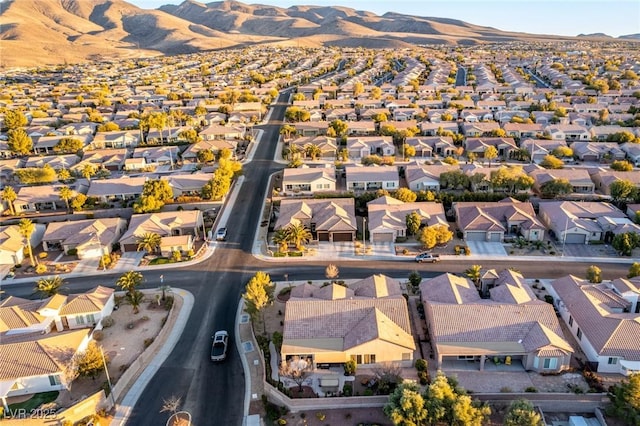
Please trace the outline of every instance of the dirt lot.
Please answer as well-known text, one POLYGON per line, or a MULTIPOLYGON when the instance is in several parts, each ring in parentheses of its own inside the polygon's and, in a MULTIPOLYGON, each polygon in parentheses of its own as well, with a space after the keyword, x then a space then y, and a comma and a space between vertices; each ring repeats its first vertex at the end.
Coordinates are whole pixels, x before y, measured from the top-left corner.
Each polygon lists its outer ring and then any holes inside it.
MULTIPOLYGON (((144 302, 140 305, 138 314, 133 314, 131 306, 123 302, 119 303, 119 309, 113 311, 111 316, 115 323, 110 327, 103 329, 103 338, 99 343, 103 348, 105 356, 108 360, 108 367, 112 384, 116 383, 130 364, 146 349, 145 342, 150 343, 149 339, 155 338, 162 327, 168 312, 163 305, 156 302, 156 295, 161 293, 157 291, 144 291, 146 297, 144 302)), ((74 381, 71 392, 61 392, 57 402, 63 406, 68 406, 99 390, 106 383, 106 377, 103 373, 94 380, 80 378, 74 381)))

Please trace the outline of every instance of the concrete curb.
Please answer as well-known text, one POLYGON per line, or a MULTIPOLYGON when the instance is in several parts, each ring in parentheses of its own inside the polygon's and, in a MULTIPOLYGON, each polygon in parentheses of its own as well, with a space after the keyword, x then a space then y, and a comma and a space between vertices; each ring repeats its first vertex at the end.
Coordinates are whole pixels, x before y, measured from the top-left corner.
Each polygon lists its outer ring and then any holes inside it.
POLYGON ((177 293, 183 300, 183 304, 173 325, 171 332, 162 346, 140 375, 134 382, 122 400, 117 406, 115 416, 110 425, 125 425, 130 415, 132 410, 140 396, 153 377, 169 355, 177 343, 185 327, 194 303, 194 295, 186 290, 173 288, 173 294, 177 293))

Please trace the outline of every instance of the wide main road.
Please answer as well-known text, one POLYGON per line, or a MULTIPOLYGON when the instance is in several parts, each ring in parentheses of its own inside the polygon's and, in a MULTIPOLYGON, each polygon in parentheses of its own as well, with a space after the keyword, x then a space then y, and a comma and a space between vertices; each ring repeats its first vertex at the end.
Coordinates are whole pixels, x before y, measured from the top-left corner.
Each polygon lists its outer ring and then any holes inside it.
MULTIPOLYGON (((243 417, 244 387, 244 376, 240 360, 233 344, 230 348, 229 359, 223 364, 212 364, 209 360, 211 336, 216 330, 225 329, 233 336, 236 311, 241 294, 247 281, 258 269, 269 272, 273 280, 282 280, 285 273, 289 280, 311 280, 324 279, 327 262, 318 261, 287 263, 262 262, 250 256, 257 226, 261 220, 260 214, 270 175, 283 167, 273 161, 288 95, 281 95, 273 109, 268 124, 260 127, 264 132, 250 164, 245 167, 245 179, 227 223, 228 241, 219 245, 212 257, 196 265, 178 269, 144 271, 145 283, 143 288, 154 288, 160 285, 159 274, 164 275, 164 284, 190 291, 195 297, 194 306, 184 331, 176 346, 139 398, 128 424, 156 426, 165 424, 168 414, 160 412, 163 400, 173 396, 181 397, 184 409, 191 412, 195 425, 241 425, 243 417)), ((425 278, 444 272, 463 272, 473 262, 463 257, 448 261, 443 261, 438 264, 421 264, 387 261, 335 261, 342 279, 362 278, 373 273, 381 273, 396 277, 406 277, 413 270, 419 270, 425 278)), ((528 277, 555 278, 571 273, 584 277, 588 264, 556 262, 551 263, 475 260, 485 268, 504 269, 514 267, 528 277)), ((117 275, 107 274, 96 276, 67 279, 65 285, 72 292, 84 291, 98 285, 114 286, 117 275)), ((625 276, 628 270, 628 263, 600 265, 605 279, 625 276)), ((33 293, 33 284, 16 284, 2 288, 9 294, 26 297, 33 293)))

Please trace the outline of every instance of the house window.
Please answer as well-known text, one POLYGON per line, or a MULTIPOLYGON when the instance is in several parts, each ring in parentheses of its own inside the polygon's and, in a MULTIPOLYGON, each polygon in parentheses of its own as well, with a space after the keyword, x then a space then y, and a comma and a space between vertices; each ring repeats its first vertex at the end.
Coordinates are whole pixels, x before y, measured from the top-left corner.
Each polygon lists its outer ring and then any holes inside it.
POLYGON ((362 364, 362 355, 351 355, 351 360, 355 360, 358 365, 362 364))
POLYGON ((581 332, 580 328, 578 328, 577 332, 576 336, 577 335, 578 340, 581 340, 582 334, 582 330, 581 332))
POLYGON ((608 360, 608 365, 616 365, 618 360, 618 358, 616 357, 609 357, 608 360))
POLYGON ((87 323, 91 324, 95 324, 96 323, 95 319, 94 314, 88 314, 86 317, 87 323))
POLYGON ((61 384, 60 379, 58 375, 49 375, 48 377, 50 385, 52 386, 56 386, 61 384))
POLYGON ((85 324, 85 320, 84 316, 80 315, 76 317, 76 324, 85 324))
POLYGON ((572 326, 573 324, 573 319, 571 315, 570 316, 569 321, 569 325, 572 326))
POLYGON ((543 364, 543 368, 546 369, 555 369, 557 365, 557 359, 555 358, 544 358, 543 364))
POLYGON ((371 364, 377 362, 375 361, 376 357, 375 354, 365 354, 364 357, 364 364, 371 364))
POLYGON ((412 359, 412 353, 402 353, 402 360, 404 361, 408 361, 412 359))

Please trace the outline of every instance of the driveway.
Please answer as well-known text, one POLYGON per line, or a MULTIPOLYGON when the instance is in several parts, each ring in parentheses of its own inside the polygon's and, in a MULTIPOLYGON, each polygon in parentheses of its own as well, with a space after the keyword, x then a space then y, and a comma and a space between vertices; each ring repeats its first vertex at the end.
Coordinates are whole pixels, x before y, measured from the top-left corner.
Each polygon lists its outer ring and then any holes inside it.
POLYGON ((503 243, 491 242, 471 241, 467 241, 466 244, 471 250, 471 256, 477 255, 478 256, 507 256, 507 253, 504 247, 503 243))

